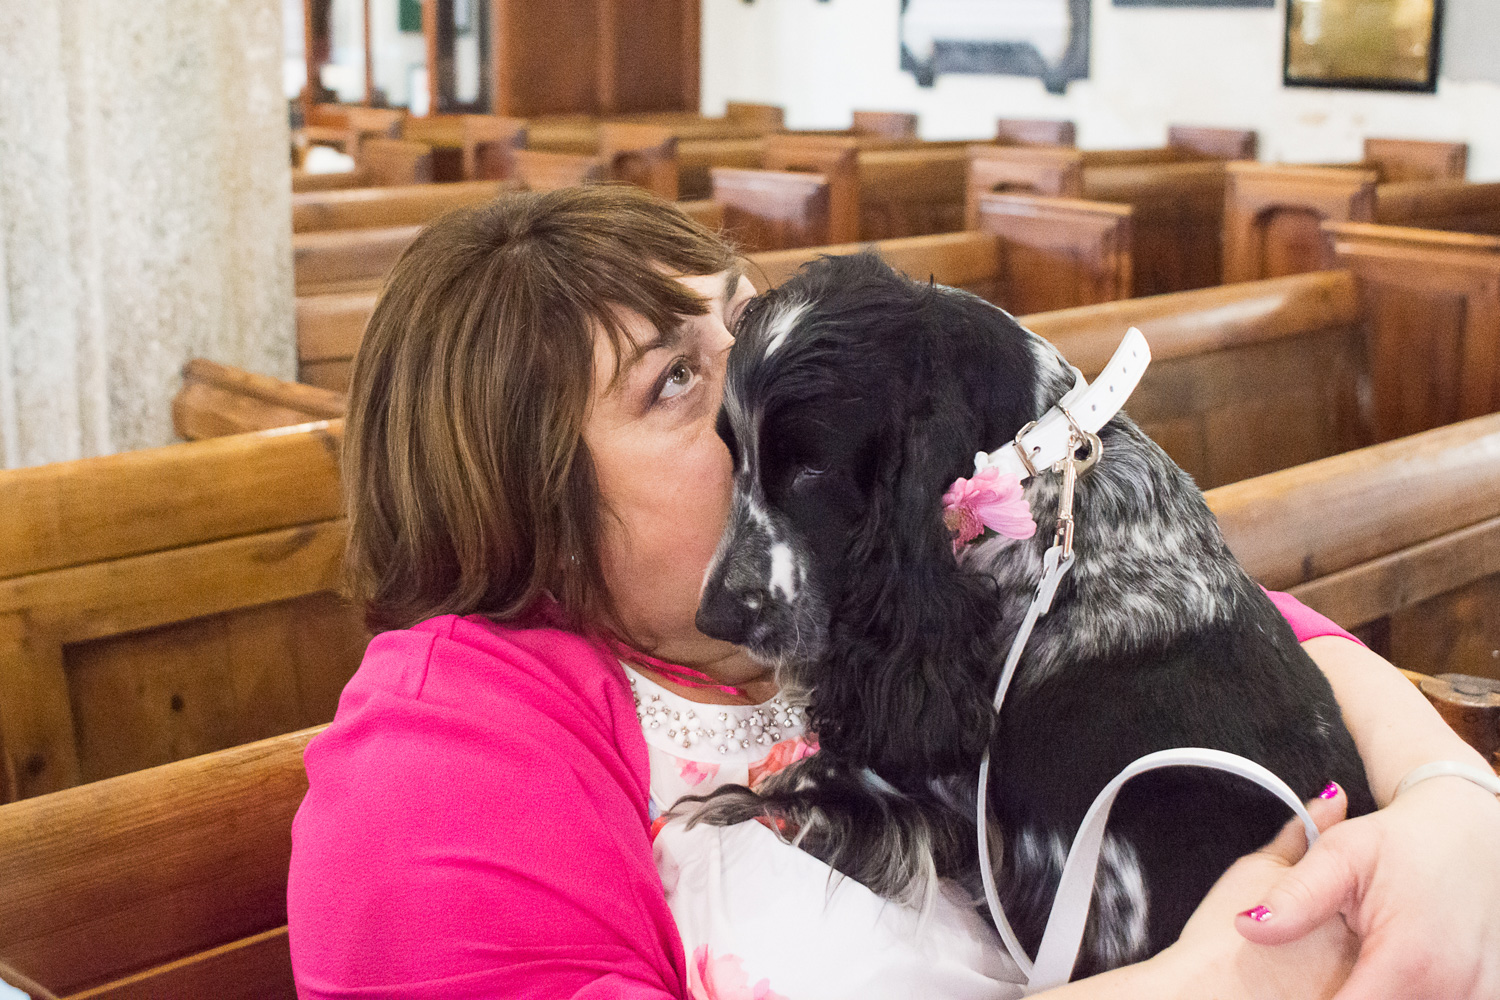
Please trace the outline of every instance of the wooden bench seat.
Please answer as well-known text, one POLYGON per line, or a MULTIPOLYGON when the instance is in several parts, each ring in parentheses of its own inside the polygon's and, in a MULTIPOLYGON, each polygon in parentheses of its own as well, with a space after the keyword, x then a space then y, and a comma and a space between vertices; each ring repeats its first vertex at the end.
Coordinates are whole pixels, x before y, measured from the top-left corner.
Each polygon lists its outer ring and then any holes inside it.
MULTIPOLYGON (((307 788, 301 757, 314 728, 0 806, 0 855, 14 862, 6 893, 0 893, 0 952, 20 971, 62 995, 116 1000, 176 996, 294 998, 285 926, 291 819, 307 788)), ((1498 677, 1491 652, 1500 639, 1500 418, 1493 415, 1212 490, 1206 495, 1232 549, 1259 582, 1284 590, 1360 633, 1399 666, 1468 671, 1486 679, 1498 677)), ((1454 697, 1450 685, 1417 674, 1414 678, 1480 749, 1500 747, 1500 699, 1454 697)))
POLYGON ((340 690, 362 657, 366 637, 361 618, 338 597, 344 538, 336 465, 342 422, 332 422, 0 472, 0 508, 8 512, 0 532, 0 730, 20 796, 35 795, 326 721, 332 716, 340 690))

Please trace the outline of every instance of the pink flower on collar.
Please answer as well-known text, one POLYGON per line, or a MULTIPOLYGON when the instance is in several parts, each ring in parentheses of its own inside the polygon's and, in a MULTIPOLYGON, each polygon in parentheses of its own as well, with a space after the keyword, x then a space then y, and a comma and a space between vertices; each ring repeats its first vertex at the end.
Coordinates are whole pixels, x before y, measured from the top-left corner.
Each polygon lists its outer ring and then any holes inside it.
POLYGON ((980 536, 986 527, 1012 539, 1030 538, 1037 529, 1018 477, 1012 474, 1004 474, 995 466, 980 469, 971 479, 958 478, 943 496, 944 520, 952 535, 955 554, 968 542, 980 536))

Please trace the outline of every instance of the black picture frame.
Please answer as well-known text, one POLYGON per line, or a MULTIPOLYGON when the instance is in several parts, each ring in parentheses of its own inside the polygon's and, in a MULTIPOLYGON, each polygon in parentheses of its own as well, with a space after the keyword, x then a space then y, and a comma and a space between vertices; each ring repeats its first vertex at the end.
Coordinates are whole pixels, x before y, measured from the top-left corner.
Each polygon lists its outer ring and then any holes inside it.
MULTIPOLYGON (((1050 62, 1034 45, 1013 37, 976 38, 968 31, 956 31, 953 38, 936 33, 929 51, 915 51, 908 45, 907 17, 913 3, 923 0, 900 0, 900 69, 912 74, 919 86, 932 88, 937 77, 946 74, 988 74, 1038 77, 1049 92, 1062 95, 1070 81, 1089 78, 1091 0, 1056 0, 1064 8, 1071 29, 1060 57, 1050 62)), ((999 6, 1008 0, 991 0, 999 6)))
MULTIPOLYGON (((1444 0, 1431 0, 1432 8, 1428 21, 1424 57, 1405 61, 1410 65, 1421 66, 1420 73, 1382 75, 1378 73, 1349 74, 1333 69, 1321 74, 1308 73, 1305 63, 1312 61, 1307 48, 1318 43, 1306 41, 1302 35, 1300 19, 1306 14, 1308 0, 1287 0, 1283 37, 1283 84, 1287 87, 1389 91, 1413 93, 1436 93, 1441 59, 1441 41, 1444 0), (1304 51, 1294 52, 1300 41, 1304 51)), ((1330 60, 1336 61, 1341 57, 1334 42, 1324 46, 1330 60)), ((1398 0, 1385 0, 1394 8, 1398 0)))

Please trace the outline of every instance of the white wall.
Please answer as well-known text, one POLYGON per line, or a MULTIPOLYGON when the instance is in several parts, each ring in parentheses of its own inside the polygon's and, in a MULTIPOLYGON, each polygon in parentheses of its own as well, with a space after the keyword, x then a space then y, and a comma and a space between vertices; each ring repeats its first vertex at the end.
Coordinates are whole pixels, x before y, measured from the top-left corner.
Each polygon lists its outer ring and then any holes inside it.
POLYGON ((1357 160, 1364 136, 1466 140, 1470 145, 1470 178, 1500 181, 1500 28, 1493 10, 1498 0, 1449 0, 1445 71, 1435 95, 1282 87, 1283 9, 1117 9, 1110 0, 1093 0, 1091 78, 1069 84, 1066 96, 1048 95, 1037 79, 996 76, 943 76, 928 90, 899 69, 898 0, 703 0, 702 109, 717 114, 729 98, 783 104, 790 128, 842 127, 854 108, 918 111, 925 138, 988 137, 997 117, 1069 118, 1077 122, 1080 147, 1098 148, 1160 145, 1168 123, 1257 128, 1262 159, 1297 162, 1357 160))

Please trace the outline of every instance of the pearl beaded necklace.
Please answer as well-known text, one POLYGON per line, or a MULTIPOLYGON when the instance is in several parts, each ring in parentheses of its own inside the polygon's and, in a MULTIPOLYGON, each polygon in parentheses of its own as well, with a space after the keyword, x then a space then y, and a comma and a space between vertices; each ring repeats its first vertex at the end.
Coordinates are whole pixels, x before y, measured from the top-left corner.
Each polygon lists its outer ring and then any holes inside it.
POLYGON ((688 750, 698 746, 711 746, 722 756, 756 747, 767 749, 780 741, 801 736, 805 714, 800 706, 788 705, 779 695, 760 705, 750 706, 713 705, 690 703, 647 680, 645 684, 638 684, 635 672, 627 670, 638 719, 649 736, 664 729, 667 738, 675 745, 688 750))

